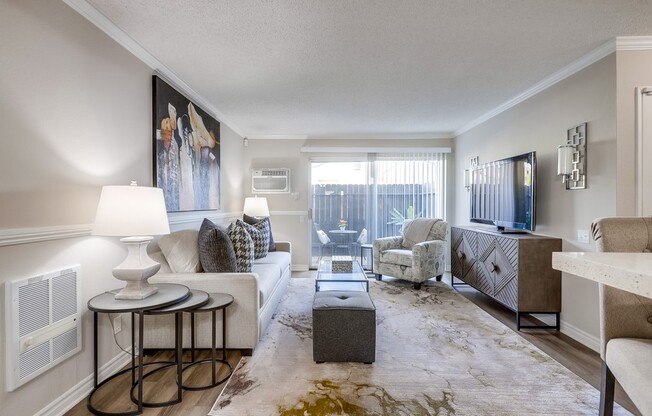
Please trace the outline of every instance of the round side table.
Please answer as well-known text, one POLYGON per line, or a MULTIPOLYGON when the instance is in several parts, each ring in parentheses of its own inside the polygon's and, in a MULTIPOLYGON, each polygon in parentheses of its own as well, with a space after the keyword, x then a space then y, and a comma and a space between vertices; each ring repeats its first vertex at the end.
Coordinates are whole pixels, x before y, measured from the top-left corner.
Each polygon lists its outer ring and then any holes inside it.
POLYGON ((94 382, 94 387, 87 399, 87 410, 96 415, 115 415, 126 416, 143 414, 143 391, 142 387, 143 373, 143 328, 145 311, 156 308, 164 307, 185 300, 190 294, 190 290, 185 286, 177 284, 156 284, 158 292, 144 299, 136 300, 125 300, 115 299, 115 295, 120 289, 103 293, 92 298, 88 302, 88 309, 93 312, 94 382), (131 368, 119 372, 98 383, 98 313, 131 313, 132 322, 131 335, 132 351, 131 368), (98 410, 92 404, 93 395, 104 385, 111 380, 131 370, 131 379, 132 393, 134 387, 138 386, 137 410, 131 411, 110 413, 98 410), (136 313, 139 317, 138 334, 138 380, 136 380, 135 333, 134 317, 136 313))
POLYGON ((226 352, 226 308, 233 303, 234 299, 232 295, 223 293, 210 293, 208 302, 202 306, 189 311, 191 315, 191 356, 192 362, 183 369, 183 371, 193 366, 203 363, 211 362, 212 376, 212 380, 210 384, 199 386, 189 386, 180 384, 184 389, 194 391, 208 389, 216 386, 226 381, 230 377, 233 372, 233 368, 227 359, 226 352), (211 322, 212 334, 211 358, 195 361, 195 313, 211 312, 212 316, 212 324, 211 322), (216 312, 222 309, 222 359, 218 360, 216 356, 216 312), (216 365, 218 362, 228 366, 229 370, 227 375, 218 380, 216 376, 216 365))
MULTIPOLYGON (((190 296, 182 301, 162 308, 145 311, 145 315, 158 315, 175 314, 175 362, 164 361, 147 363, 147 365, 161 365, 161 366, 145 374, 140 382, 141 383, 149 376, 159 371, 175 365, 177 366, 177 374, 176 378, 178 387, 176 399, 163 402, 145 402, 141 400, 143 407, 163 407, 176 404, 182 402, 182 387, 181 380, 183 368, 182 356, 183 324, 183 312, 191 311, 204 305, 210 300, 209 296, 206 292, 198 290, 191 290, 190 296)), ((133 386, 131 390, 131 397, 132 401, 136 402, 133 392, 136 386, 133 386)), ((139 387, 139 391, 142 391, 142 387, 139 387)))

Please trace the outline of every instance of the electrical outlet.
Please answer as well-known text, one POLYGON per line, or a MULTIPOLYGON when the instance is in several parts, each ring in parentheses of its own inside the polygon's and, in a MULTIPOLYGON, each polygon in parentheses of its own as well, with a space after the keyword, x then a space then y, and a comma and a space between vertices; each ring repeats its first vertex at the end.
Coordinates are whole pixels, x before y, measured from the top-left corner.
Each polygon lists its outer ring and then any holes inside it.
POLYGON ((113 324, 114 334, 119 334, 117 333, 121 332, 121 315, 117 315, 113 320, 113 324))
POLYGON ((577 241, 580 243, 589 244, 590 242, 590 237, 589 230, 585 229, 580 229, 578 230, 577 231, 577 241))

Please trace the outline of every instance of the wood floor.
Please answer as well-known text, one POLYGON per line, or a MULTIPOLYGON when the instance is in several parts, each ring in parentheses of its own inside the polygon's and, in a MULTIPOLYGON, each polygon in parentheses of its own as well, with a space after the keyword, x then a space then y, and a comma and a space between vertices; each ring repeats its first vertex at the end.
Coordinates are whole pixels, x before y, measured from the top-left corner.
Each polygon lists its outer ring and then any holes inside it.
MULTIPOLYGON (((601 362, 597 353, 563 334, 550 330, 523 330, 517 333, 546 353, 599 390, 601 362)), ((183 391, 183 400, 180 404, 162 408, 145 408, 143 415, 149 416, 160 415, 175 415, 194 416, 207 415, 226 383, 214 388, 202 391, 183 391)), ((113 380, 98 391, 93 398, 93 405, 106 412, 130 411, 136 408, 129 398, 129 392, 123 387, 129 385, 129 375, 124 375, 113 380)), ((161 371, 145 380, 144 401, 172 400, 176 395, 175 370, 171 368, 161 371)), ((513 313, 488 297, 471 288, 463 286, 456 286, 457 291, 515 332, 516 326, 513 313)), ((196 385, 209 382, 210 378, 210 365, 206 364, 184 371, 184 383, 196 385)), ((624 392, 617 386, 616 401, 636 415, 640 415, 624 392)), ((86 399, 67 412, 66 416, 90 415, 86 407, 86 399)), ((154 357, 147 357, 146 361, 169 361, 174 358, 171 351, 158 352, 154 357)), ((241 358, 240 351, 229 351, 228 359, 234 368, 241 358)), ((314 272, 293 273, 293 277, 307 277, 314 276, 314 272)), ((443 277, 445 282, 450 284, 450 274, 443 277)), ((207 356, 209 352, 201 352, 207 356)))

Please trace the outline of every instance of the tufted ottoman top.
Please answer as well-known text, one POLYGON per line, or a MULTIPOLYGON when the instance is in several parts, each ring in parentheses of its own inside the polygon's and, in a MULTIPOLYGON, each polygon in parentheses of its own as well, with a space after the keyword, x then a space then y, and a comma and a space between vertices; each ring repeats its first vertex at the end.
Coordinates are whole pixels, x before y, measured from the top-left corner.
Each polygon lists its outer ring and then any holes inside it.
POLYGON ((331 309, 346 310, 375 310, 375 307, 368 293, 364 292, 338 291, 324 291, 320 292, 316 292, 314 297, 313 310, 327 310, 331 309))

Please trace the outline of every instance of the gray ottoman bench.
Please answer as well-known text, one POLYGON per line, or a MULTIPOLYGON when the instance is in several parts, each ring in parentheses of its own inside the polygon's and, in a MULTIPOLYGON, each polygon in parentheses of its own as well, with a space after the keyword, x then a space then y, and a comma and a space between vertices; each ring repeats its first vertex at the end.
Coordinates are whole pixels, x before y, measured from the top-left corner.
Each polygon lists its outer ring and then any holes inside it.
POLYGON ((313 360, 319 363, 324 362, 358 362, 371 363, 375 361, 376 332, 375 307, 368 292, 331 291, 315 292, 313 307, 313 360))

